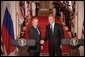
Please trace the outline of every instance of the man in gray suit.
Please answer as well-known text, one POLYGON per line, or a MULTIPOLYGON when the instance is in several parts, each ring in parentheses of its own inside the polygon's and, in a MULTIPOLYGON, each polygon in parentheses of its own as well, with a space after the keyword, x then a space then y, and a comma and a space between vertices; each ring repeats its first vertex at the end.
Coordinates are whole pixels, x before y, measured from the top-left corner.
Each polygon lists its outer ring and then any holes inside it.
POLYGON ((40 54, 40 44, 41 34, 40 30, 38 26, 38 19, 36 18, 35 17, 32 21, 32 25, 29 30, 29 35, 30 39, 35 39, 36 41, 36 45, 32 47, 29 47, 29 55, 32 56, 39 56, 40 54))

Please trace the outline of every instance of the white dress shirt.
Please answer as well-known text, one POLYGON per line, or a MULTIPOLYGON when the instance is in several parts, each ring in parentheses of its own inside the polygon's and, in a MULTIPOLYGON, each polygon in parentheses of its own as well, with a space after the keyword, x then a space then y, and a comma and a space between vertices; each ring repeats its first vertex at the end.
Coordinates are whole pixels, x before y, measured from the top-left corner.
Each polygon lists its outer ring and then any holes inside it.
POLYGON ((55 25, 54 21, 50 26, 50 28, 52 31, 53 33, 54 31, 54 23, 55 25))

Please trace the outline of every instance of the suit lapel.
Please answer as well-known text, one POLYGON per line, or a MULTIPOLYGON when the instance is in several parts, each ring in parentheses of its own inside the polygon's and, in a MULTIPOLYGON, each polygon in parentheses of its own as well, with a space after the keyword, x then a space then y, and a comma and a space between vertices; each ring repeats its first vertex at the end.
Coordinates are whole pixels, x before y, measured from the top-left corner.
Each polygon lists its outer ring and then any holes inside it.
POLYGON ((56 29, 56 24, 54 24, 54 34, 56 29))
POLYGON ((50 33, 51 33, 50 24, 49 24, 48 28, 50 33))
POLYGON ((39 34, 41 34, 39 26, 38 28, 39 34))
POLYGON ((48 27, 50 35, 52 35, 52 31, 50 27, 50 23, 48 27))
POLYGON ((40 32, 39 26, 38 28, 37 26, 38 30, 37 29, 33 27, 34 29, 37 33, 37 34, 41 33, 40 32), (39 33, 38 32, 39 30, 39 33))

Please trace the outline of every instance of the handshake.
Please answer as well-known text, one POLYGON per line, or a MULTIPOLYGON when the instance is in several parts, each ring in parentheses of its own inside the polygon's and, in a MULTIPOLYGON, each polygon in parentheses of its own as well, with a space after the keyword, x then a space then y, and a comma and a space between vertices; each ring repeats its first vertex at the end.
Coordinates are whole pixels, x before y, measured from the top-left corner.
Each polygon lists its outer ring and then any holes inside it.
POLYGON ((46 41, 42 40, 41 39, 40 44, 44 44, 44 42, 46 41))
MULTIPOLYGON (((40 43, 41 44, 43 45, 45 41, 43 40, 41 40, 40 43)), ((41 46, 41 50, 43 50, 43 46, 41 46)))

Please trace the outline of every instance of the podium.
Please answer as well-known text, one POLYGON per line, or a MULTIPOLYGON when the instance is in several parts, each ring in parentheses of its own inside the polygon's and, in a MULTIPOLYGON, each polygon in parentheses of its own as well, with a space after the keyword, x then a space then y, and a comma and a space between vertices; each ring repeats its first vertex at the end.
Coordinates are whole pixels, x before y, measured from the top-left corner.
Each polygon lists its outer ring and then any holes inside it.
MULTIPOLYGON (((29 46, 35 46, 36 43, 36 40, 32 39, 25 40, 25 39, 17 39, 17 40, 14 40, 12 41, 12 45, 15 46, 19 49, 18 56, 29 56, 28 48, 29 46)), ((84 40, 83 39, 77 39, 75 38, 75 39, 62 39, 62 45, 65 45, 68 46, 70 48, 71 52, 70 52, 70 56, 73 56, 76 55, 78 53, 79 56, 79 53, 77 52, 78 51, 77 49, 78 49, 79 46, 84 45, 84 40), (75 41, 75 42, 74 41, 75 41), (74 43, 73 43, 74 42, 74 43)))
POLYGON ((30 39, 26 40, 22 38, 22 39, 13 40, 12 43, 12 45, 17 47, 19 49, 18 54, 18 56, 29 56, 28 47, 31 46, 35 46, 36 42, 34 39, 30 39))

